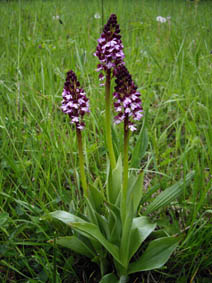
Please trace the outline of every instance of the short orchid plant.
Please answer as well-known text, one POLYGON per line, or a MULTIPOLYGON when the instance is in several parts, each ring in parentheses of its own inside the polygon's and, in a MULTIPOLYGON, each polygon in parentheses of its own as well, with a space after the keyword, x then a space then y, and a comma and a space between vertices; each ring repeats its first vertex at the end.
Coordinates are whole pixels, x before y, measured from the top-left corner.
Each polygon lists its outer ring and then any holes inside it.
MULTIPOLYGON (((85 114, 90 112, 88 99, 73 70, 68 72, 63 92, 62 111, 70 116, 71 124, 75 124, 79 153, 79 163, 81 183, 85 200, 84 213, 80 215, 60 210, 50 213, 50 217, 60 220, 71 228, 72 235, 56 238, 56 243, 87 257, 99 264, 102 278, 100 282, 127 282, 129 274, 161 268, 167 261, 176 248, 180 240, 180 235, 161 234, 156 221, 148 215, 169 204, 180 194, 185 184, 191 179, 192 174, 187 175, 186 179, 180 181, 159 194, 153 201, 149 201, 145 196, 143 189, 143 171, 136 175, 128 170, 129 165, 128 150, 129 136, 137 131, 136 124, 143 116, 141 96, 125 65, 122 41, 116 15, 112 14, 104 28, 103 32, 98 40, 98 45, 94 54, 100 61, 96 71, 100 71, 99 78, 105 89, 105 125, 106 143, 109 160, 109 167, 106 176, 105 192, 98 187, 98 181, 88 185, 84 167, 82 133, 85 126, 83 119, 85 114), (114 149, 111 131, 112 112, 111 81, 114 77, 115 85, 113 96, 113 103, 116 114, 114 118, 115 124, 123 124, 124 140, 123 159, 121 153, 117 159, 114 149), (149 203, 143 210, 143 215, 139 214, 144 203, 149 203)), ((136 159, 139 154, 139 150, 135 150, 130 157, 139 167, 140 160, 136 159)), ((143 138, 144 124, 139 135, 141 145, 143 138)))

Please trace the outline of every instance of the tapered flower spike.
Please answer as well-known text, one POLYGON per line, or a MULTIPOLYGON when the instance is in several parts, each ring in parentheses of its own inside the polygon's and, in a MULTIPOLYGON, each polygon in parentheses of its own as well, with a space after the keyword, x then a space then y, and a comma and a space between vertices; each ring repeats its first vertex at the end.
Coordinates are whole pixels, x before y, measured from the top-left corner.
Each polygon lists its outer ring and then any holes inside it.
POLYGON ((83 129, 85 125, 83 119, 83 118, 85 114, 90 112, 89 107, 89 101, 84 90, 80 88, 80 84, 75 74, 71 69, 67 74, 62 95, 63 97, 61 109, 66 114, 68 114, 71 120, 70 124, 75 124, 77 129, 81 130, 83 129))
POLYGON ((123 175, 123 184, 122 205, 124 213, 123 216, 123 221, 125 221, 126 213, 127 199, 128 177, 128 155, 129 133, 131 131, 135 131, 136 129, 134 122, 141 119, 143 111, 142 104, 140 97, 140 92, 137 91, 137 87, 134 83, 130 74, 127 69, 124 65, 119 65, 116 70, 115 91, 113 94, 115 111, 117 112, 117 116, 115 116, 114 120, 117 125, 123 121, 124 125, 124 153, 123 162, 124 166, 123 175))
POLYGON ((76 125, 76 131, 78 144, 79 158, 79 162, 81 181, 85 197, 89 196, 88 195, 88 187, 85 173, 84 164, 83 146, 82 139, 82 134, 81 132, 85 125, 83 121, 83 118, 85 114, 90 112, 89 107, 89 101, 86 95, 84 89, 80 88, 80 84, 74 72, 71 69, 67 74, 62 95, 63 97, 62 104, 61 108, 64 113, 69 115, 71 121, 70 123, 76 125))
POLYGON ((94 56, 98 57, 100 62, 97 67, 97 71, 101 71, 99 75, 100 85, 105 87, 105 128, 107 148, 108 150, 111 167, 113 170, 116 165, 116 160, 114 151, 113 146, 111 130, 111 94, 110 89, 111 83, 111 79, 116 73, 116 68, 120 65, 124 64, 123 58, 124 60, 123 45, 121 39, 120 31, 119 26, 117 22, 117 18, 115 14, 112 14, 109 19, 107 23, 104 27, 103 32, 98 40, 98 44, 94 56))
POLYGON ((115 111, 117 112, 117 116, 115 116, 114 120, 117 125, 123 121, 124 121, 126 125, 124 126, 128 127, 125 130, 129 129, 131 131, 135 131, 136 129, 134 122, 139 120, 141 119, 143 115, 143 111, 142 104, 140 97, 141 93, 137 91, 137 87, 134 83, 130 74, 129 73, 127 69, 124 65, 120 65, 116 70, 116 76, 117 78, 115 82, 116 82, 115 91, 113 94, 115 111))
POLYGON ((124 59, 123 46, 121 39, 120 31, 119 26, 117 22, 117 16, 114 14, 112 14, 109 19, 107 23, 104 27, 103 32, 98 40, 98 44, 94 56, 96 56, 99 58, 100 62, 97 67, 97 71, 101 71, 99 75, 99 79, 101 82, 104 78, 104 74, 102 72, 107 72, 108 70, 112 70, 114 75, 116 69, 118 65, 124 64, 123 59, 124 59))

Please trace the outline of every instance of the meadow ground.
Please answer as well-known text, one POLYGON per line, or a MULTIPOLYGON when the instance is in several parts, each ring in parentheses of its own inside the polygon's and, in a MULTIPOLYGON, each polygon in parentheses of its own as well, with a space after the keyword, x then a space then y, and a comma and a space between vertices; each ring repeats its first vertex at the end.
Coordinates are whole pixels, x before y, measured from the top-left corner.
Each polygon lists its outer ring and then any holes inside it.
MULTIPOLYGON (((96 265, 68 250, 53 246, 46 242, 58 235, 66 235, 71 233, 70 229, 66 229, 58 222, 44 222, 39 219, 44 214, 57 209, 72 211, 74 207, 80 210, 83 204, 80 200, 81 193, 79 181, 77 151, 75 135, 71 129, 68 119, 60 110, 61 96, 66 72, 71 68, 76 72, 91 101, 91 112, 86 121, 86 128, 83 134, 86 147, 86 168, 90 183, 98 176, 104 180, 106 155, 103 130, 104 110, 103 90, 99 85, 96 71, 97 59, 93 56, 102 27, 102 12, 100 0, 67 0, 39 1, 22 0, 18 1, 0 1, 0 172, 0 282, 54 282, 54 278, 59 282, 98 282, 99 272, 96 265)), ((127 66, 141 92, 145 114, 147 148, 139 165, 145 172, 145 192, 151 194, 158 190, 163 190, 193 170, 195 174, 191 184, 185 187, 183 195, 167 209, 158 211, 161 226, 172 235, 184 230, 184 239, 174 254, 163 269, 133 275, 130 282, 211 282, 212 274, 212 224, 211 220, 212 206, 212 77, 212 24, 211 19, 212 1, 201 1, 196 5, 190 1, 124 0, 104 0, 104 23, 113 12, 117 14, 122 36, 127 66), (156 21, 156 16, 171 17, 166 23, 160 23, 156 21)), ((134 148, 138 135, 134 134, 130 142, 130 152, 134 148)), ((117 132, 122 135, 117 126, 117 132)))

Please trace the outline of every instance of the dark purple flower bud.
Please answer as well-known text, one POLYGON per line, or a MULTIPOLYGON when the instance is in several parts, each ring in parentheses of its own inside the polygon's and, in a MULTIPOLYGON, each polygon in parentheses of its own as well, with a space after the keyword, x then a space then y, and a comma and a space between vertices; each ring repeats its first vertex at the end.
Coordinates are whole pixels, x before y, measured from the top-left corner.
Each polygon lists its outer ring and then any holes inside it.
POLYGON ((131 76, 128 71, 126 67, 123 65, 121 65, 117 67, 116 72, 116 76, 117 78, 115 82, 116 82, 115 90, 117 90, 113 93, 114 101, 114 107, 116 112, 118 113, 114 120, 115 123, 118 124, 124 120, 128 122, 127 123, 126 127, 132 131, 136 131, 136 127, 134 125, 134 121, 140 120, 143 115, 142 101, 141 101, 140 97, 141 93, 137 91, 137 87, 134 83, 131 76))
MULTIPOLYGON (((105 71, 113 69, 112 70, 115 75, 115 69, 120 65, 124 64, 123 59, 124 59, 123 46, 121 39, 119 26, 117 23, 117 18, 115 14, 112 14, 104 28, 103 32, 98 40, 98 44, 94 56, 96 56, 99 58, 100 62, 97 67, 97 71, 101 71, 103 70, 105 71)), ((102 77, 100 77, 101 81, 102 77)))
POLYGON ((71 122, 69 123, 73 124, 75 123, 77 128, 81 130, 83 129, 85 125, 83 121, 83 117, 86 113, 90 112, 89 107, 89 101, 84 90, 80 88, 80 84, 75 74, 71 69, 67 74, 62 95, 63 99, 61 108, 64 113, 69 115, 71 122))

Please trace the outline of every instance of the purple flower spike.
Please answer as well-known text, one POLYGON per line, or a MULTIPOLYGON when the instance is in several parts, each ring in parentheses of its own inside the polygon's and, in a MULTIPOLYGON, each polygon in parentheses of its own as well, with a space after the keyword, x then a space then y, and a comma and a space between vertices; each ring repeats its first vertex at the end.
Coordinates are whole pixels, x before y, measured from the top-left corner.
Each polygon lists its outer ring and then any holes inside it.
MULTIPOLYGON (((119 26, 117 23, 117 16, 114 14, 112 14, 104 28, 103 32, 98 40, 98 45, 94 54, 94 56, 96 56, 99 58, 100 62, 97 67, 97 71, 105 71, 113 69, 114 74, 117 67, 118 65, 124 64, 123 59, 124 59, 123 46, 121 39, 120 31, 119 26)), ((99 78, 101 81, 104 76, 101 72, 99 78)))
POLYGON ((115 82, 116 82, 115 91, 113 94, 114 98, 114 103, 115 111, 118 113, 114 120, 116 124, 120 124, 123 120, 128 122, 127 123, 126 127, 132 131, 136 131, 136 127, 134 125, 134 121, 140 120, 143 115, 142 101, 141 101, 140 97, 141 93, 137 91, 137 87, 134 83, 131 76, 128 71, 126 67, 123 65, 121 65, 117 67, 116 72, 116 76, 117 78, 115 82))
POLYGON ((64 87, 62 95, 63 97, 62 104, 61 108, 64 113, 69 115, 71 122, 69 123, 73 124, 75 123, 77 129, 81 130, 83 129, 85 125, 83 121, 84 114, 90 112, 89 107, 89 101, 84 90, 80 88, 80 84, 75 74, 71 69, 67 74, 66 81, 64 85, 64 87))

